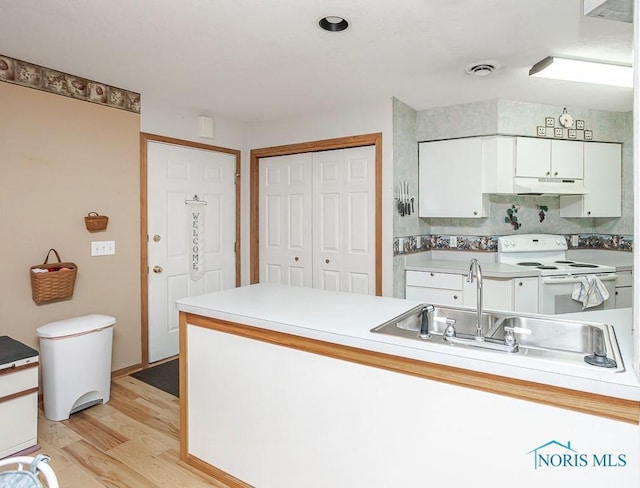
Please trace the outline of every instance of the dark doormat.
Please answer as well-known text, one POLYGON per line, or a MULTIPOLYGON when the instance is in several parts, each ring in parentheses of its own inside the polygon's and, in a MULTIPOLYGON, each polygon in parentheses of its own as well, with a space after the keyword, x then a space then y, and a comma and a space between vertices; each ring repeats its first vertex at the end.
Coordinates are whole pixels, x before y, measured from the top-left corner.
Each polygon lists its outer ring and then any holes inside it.
POLYGON ((140 371, 130 375, 141 381, 166 392, 174 396, 179 397, 179 359, 174 359, 169 361, 140 371))

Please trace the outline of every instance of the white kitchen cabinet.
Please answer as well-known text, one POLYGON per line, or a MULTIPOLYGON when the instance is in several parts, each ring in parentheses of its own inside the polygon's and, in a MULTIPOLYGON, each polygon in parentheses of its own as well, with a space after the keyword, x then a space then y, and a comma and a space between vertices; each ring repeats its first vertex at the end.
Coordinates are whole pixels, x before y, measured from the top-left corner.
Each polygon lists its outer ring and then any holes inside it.
POLYGON ((490 190, 487 186, 491 180, 490 169, 483 168, 482 137, 465 138, 419 143, 419 216, 431 218, 479 218, 488 216, 488 194, 490 190))
MULTIPOLYGON (((513 279, 509 278, 497 278, 484 276, 482 285, 483 299, 483 309, 488 310, 502 310, 509 311, 513 310, 513 279)), ((466 277, 463 277, 463 299, 464 305, 473 308, 477 308, 477 286, 475 274, 471 283, 466 282, 466 277)))
POLYGON ((463 306, 463 281, 464 277, 460 274, 406 270, 406 299, 416 300, 431 304, 445 306, 463 306))
POLYGON ((516 156, 515 177, 577 179, 583 179, 583 149, 584 143, 580 141, 557 140, 540 138, 516 137, 516 156))
POLYGON ((539 307, 538 301, 539 297, 538 290, 539 290, 538 277, 526 277, 524 278, 517 278, 513 279, 513 310, 522 313, 538 313, 539 307))
POLYGON ((621 144, 615 143, 606 143, 590 142, 584 144, 584 186, 587 192, 583 195, 564 195, 560 197, 560 216, 565 217, 621 217, 621 144))
POLYGON ((615 304, 616 308, 623 308, 632 307, 633 301, 633 282, 632 271, 620 271, 616 273, 618 277, 616 282, 615 291, 615 304))
MULTIPOLYGON (((466 274, 459 274, 428 271, 406 270, 406 298, 443 306, 460 306, 476 308, 477 304, 477 287, 475 275, 471 283, 466 282, 466 274)), ((492 310, 515 311, 525 313, 538 313, 538 277, 512 278, 500 278, 483 276, 483 309, 492 310)))

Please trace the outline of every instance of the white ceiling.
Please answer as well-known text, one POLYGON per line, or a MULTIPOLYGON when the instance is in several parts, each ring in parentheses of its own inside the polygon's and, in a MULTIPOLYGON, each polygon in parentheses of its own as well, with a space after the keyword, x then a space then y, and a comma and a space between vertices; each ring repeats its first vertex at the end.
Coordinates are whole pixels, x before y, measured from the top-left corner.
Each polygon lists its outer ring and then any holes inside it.
POLYGON ((632 110, 633 90, 528 78, 528 68, 548 55, 556 55, 632 63, 633 24, 583 16, 583 0, 211 0, 0 0, 0 54, 142 93, 143 99, 150 97, 186 107, 220 114, 245 121, 257 121, 396 98, 418 109, 499 98, 565 106, 620 111, 632 110), (317 20, 329 14, 349 18, 352 27, 341 33, 328 33, 317 28, 317 20), (503 66, 487 78, 470 77, 463 70, 468 64, 488 60, 497 61, 503 66))

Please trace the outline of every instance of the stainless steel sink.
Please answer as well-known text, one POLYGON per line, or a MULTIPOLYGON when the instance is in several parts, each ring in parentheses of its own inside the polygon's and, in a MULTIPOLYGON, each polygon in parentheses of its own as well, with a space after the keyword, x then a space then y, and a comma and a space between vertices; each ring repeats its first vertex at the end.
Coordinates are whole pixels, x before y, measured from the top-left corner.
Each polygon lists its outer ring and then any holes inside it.
POLYGON ((613 327, 609 324, 561 319, 553 317, 487 311, 482 313, 481 320, 483 336, 479 341, 475 334, 478 314, 472 309, 448 307, 435 307, 429 313, 426 305, 419 305, 402 315, 372 329, 373 333, 385 334, 430 343, 436 343, 451 347, 471 347, 556 361, 561 363, 592 367, 598 367, 615 372, 624 371, 624 366, 613 327), (428 337, 420 334, 424 313, 428 313, 429 331, 428 337))

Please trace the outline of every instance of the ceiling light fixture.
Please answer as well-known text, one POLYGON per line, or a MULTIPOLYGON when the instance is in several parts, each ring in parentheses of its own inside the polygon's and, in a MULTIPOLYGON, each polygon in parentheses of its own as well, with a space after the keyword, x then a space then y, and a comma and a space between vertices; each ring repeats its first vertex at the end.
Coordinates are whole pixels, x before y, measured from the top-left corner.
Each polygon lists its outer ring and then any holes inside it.
POLYGON ((554 57, 550 56, 535 64, 529 71, 529 76, 590 83, 632 88, 633 86, 633 66, 621 65, 591 61, 554 57))
POLYGON ((327 16, 322 18, 318 21, 318 25, 324 30, 330 32, 338 32, 346 30, 349 26, 349 22, 345 19, 341 17, 337 16, 327 16))

